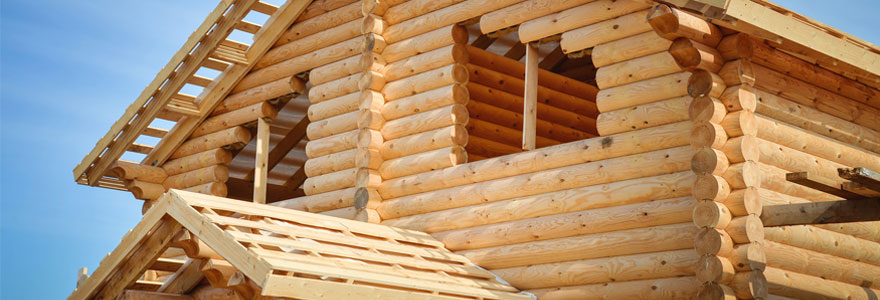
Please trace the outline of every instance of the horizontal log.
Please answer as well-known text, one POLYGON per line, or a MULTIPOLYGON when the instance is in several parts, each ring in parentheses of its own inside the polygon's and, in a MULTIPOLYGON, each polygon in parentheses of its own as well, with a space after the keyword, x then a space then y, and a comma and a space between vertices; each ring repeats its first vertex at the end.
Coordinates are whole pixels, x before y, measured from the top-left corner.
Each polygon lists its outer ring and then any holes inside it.
POLYGON ((852 260, 859 261, 875 265, 880 265, 880 244, 836 232, 823 229, 808 225, 792 225, 794 226, 772 227, 765 227, 765 239, 775 242, 831 255, 852 260))
POLYGON ((736 273, 733 280, 730 285, 730 287, 734 292, 735 297, 738 299, 765 299, 769 296, 767 280, 762 271, 754 270, 750 271, 736 273))
POLYGON ((356 167, 355 166, 355 154, 357 153, 357 149, 352 149, 339 152, 306 160, 306 161, 303 167, 305 171, 306 176, 313 177, 356 167))
POLYGON ((467 43, 468 39, 468 35, 467 31, 464 27, 456 25, 448 25, 407 39, 396 42, 391 42, 381 54, 387 63, 391 63, 426 52, 456 43, 461 44, 467 43))
POLYGON ((752 215, 732 218, 729 223, 724 229, 734 243, 741 244, 755 242, 762 242, 764 239, 763 225, 759 217, 752 215))
POLYGON ((356 130, 351 131, 331 136, 316 140, 310 141, 306 144, 305 152, 309 158, 314 158, 339 152, 355 148, 357 145, 358 136, 359 132, 356 130))
POLYGON ((410 76, 456 63, 467 63, 469 57, 466 45, 456 43, 410 57, 391 63, 387 64, 383 70, 384 78, 389 82, 409 77, 410 76))
POLYGON ((833 183, 839 189, 841 185, 845 180, 837 176, 837 169, 846 167, 844 165, 834 162, 765 140, 758 138, 756 144, 759 155, 759 161, 785 170, 791 172, 807 172, 812 176, 816 176, 833 183))
POLYGON ((876 288, 880 283, 880 267, 861 262, 846 259, 827 254, 769 241, 765 241, 763 247, 769 266, 799 273, 851 284, 869 288, 876 288))
MULTIPOLYGON (((469 45, 467 49, 470 56, 470 63, 481 66, 487 69, 492 70, 518 78, 524 78, 525 74, 525 64, 511 58, 469 45)), ((539 85, 559 92, 589 100, 594 100, 598 90, 595 86, 543 69, 538 70, 539 85)), ((521 92, 520 88, 517 92, 521 92)))
POLYGON ((689 147, 674 148, 622 157, 596 161, 552 170, 529 173, 477 183, 463 187, 455 187, 423 194, 419 194, 392 199, 392 197, 383 197, 383 204, 376 210, 386 219, 440 210, 537 194, 565 189, 605 183, 680 171, 688 168, 688 162, 694 151, 689 147), (646 165, 647 161, 652 161, 652 168, 646 165), (595 176, 583 176, 583 174, 595 174, 595 176), (444 198, 442 203, 437 201, 444 198), (598 170, 611 170, 602 172, 598 170))
POLYGON ((709 46, 714 48, 721 40, 723 35, 720 29, 702 17, 693 15, 685 11, 662 4, 653 7, 650 13, 647 17, 648 22, 655 31, 661 35, 671 40, 678 38, 687 38, 709 46))
POLYGON ((454 251, 469 249, 474 249, 567 237, 588 234, 681 223, 690 221, 695 202, 691 197, 680 197, 669 199, 661 200, 559 214, 535 218, 434 233, 432 235, 445 244, 447 248, 454 251))
MULTIPOLYGON (((599 0, 538 18, 520 24, 518 31, 520 41, 524 43, 531 42, 568 31, 573 29, 590 25, 649 8, 649 4, 639 1, 621 1, 599 0)), ((644 17, 640 20, 644 23, 644 17)))
POLYGON ((362 3, 357 1, 345 0, 330 0, 328 1, 316 1, 307 7, 301 16, 293 26, 282 34, 275 46, 281 46, 301 38, 311 35, 352 20, 358 19, 362 17, 361 8, 362 3))
POLYGON ((350 188, 338 190, 312 195, 304 196, 286 200, 270 203, 270 205, 309 212, 318 213, 349 207, 353 205, 355 192, 355 188, 350 188))
MULTIPOLYGON (((510 111, 517 112, 523 111, 523 97, 474 82, 469 82, 467 86, 471 99, 510 111)), ((585 116, 538 101, 537 106, 537 114, 541 119, 545 120, 592 134, 597 134, 595 128, 595 118, 587 116, 585 116)))
POLYGON ((455 252, 466 257, 476 264, 489 269, 496 269, 556 262, 663 251, 687 249, 691 247, 698 227, 690 223, 683 223, 670 225, 633 229, 585 235, 552 240, 531 242, 527 243, 455 252))
POLYGON ((666 75, 682 71, 683 69, 672 55, 667 51, 655 53, 605 66, 598 68, 595 78, 597 86, 602 89, 605 89, 621 85, 666 75))
POLYGON ((358 129, 358 118, 361 112, 357 111, 353 111, 318 121, 309 123, 306 132, 309 140, 315 140, 342 133, 358 129))
POLYGON ((209 183, 203 184, 184 189, 184 190, 209 195, 221 197, 226 197, 228 192, 226 184, 221 182, 213 182, 209 183))
POLYGON ((349 21, 323 30, 318 34, 314 34, 305 36, 285 44, 277 46, 266 52, 254 66, 254 70, 258 70, 278 63, 282 61, 314 51, 355 37, 361 35, 361 31, 362 19, 353 19, 349 21))
POLYGON ((616 256, 519 267, 492 270, 492 272, 519 289, 533 289, 564 286, 580 285, 635 280, 654 279, 693 275, 699 257, 693 249, 664 251, 641 254, 616 256), (632 266, 627 268, 622 268, 618 266, 632 266))
POLYGON ((598 116, 596 125, 597 129, 601 135, 605 136, 623 132, 637 130, 688 120, 687 108, 689 107, 693 98, 689 96, 684 96, 665 100, 659 101, 602 113, 598 116))
POLYGON ((202 152, 231 145, 237 145, 249 143, 251 136, 250 131, 240 126, 227 129, 199 137, 191 139, 185 142, 171 155, 170 159, 176 159, 202 152))
POLYGON ((377 170, 384 180, 401 177, 433 170, 445 168, 464 163, 467 161, 467 155, 463 147, 459 146, 453 146, 411 155, 384 161, 377 170))
POLYGON ((876 213, 880 208, 880 202, 876 199, 852 199, 846 200, 791 204, 766 206, 764 209, 765 213, 760 217, 766 226, 817 224, 840 223, 874 221, 880 221, 880 217, 876 213))
POLYGON ((453 0, 433 1, 418 0, 414 1, 403 1, 402 3, 389 7, 384 14, 383 17, 389 24, 395 24, 420 16, 456 3, 462 2, 464 0, 453 0))
POLYGON ((728 233, 723 229, 705 227, 701 227, 695 235, 693 245, 698 254, 705 256, 715 256, 730 257, 735 254, 734 247, 734 243, 728 233))
POLYGON ((355 92, 349 94, 322 101, 322 102, 309 105, 307 113, 310 121, 314 122, 341 115, 350 112, 358 110, 359 101, 361 94, 360 92, 355 92))
POLYGON ((764 277, 766 278, 768 286, 768 292, 778 295, 800 299, 851 299, 855 300, 860 299, 874 299, 880 294, 880 290, 861 287, 857 285, 848 284, 814 276, 807 275, 775 268, 768 268, 764 272, 764 277))
MULTIPOLYGON (((590 100, 595 98, 593 94, 587 95, 588 98, 581 98, 567 94, 539 85, 537 92, 537 102, 576 113, 583 116, 594 117, 599 114, 595 104, 590 100)), ((525 86, 524 79, 507 74, 501 73, 483 66, 480 66, 472 63, 467 65, 470 75, 469 80, 482 85, 504 91, 508 93, 522 97, 525 86)))
POLYGON ((353 187, 355 183, 355 175, 356 169, 355 168, 339 171, 318 176, 307 178, 303 184, 303 189, 307 195, 313 195, 353 187))
POLYGON ((601 112, 605 112, 639 105, 687 95, 687 82, 691 74, 688 71, 672 74, 640 81, 607 89, 600 90, 597 96, 596 104, 601 112))
POLYGON ((697 294, 701 284, 692 276, 613 282, 584 285, 557 287, 531 290, 527 291, 544 300, 572 300, 576 299, 585 300, 626 299, 693 299, 697 294))
POLYGON ((728 182, 731 188, 736 189, 743 189, 749 187, 760 187, 789 195, 822 201, 841 200, 839 197, 789 182, 785 178, 786 171, 767 164, 749 161, 744 163, 735 164, 731 165, 721 176, 728 182))
POLYGON ((274 119, 278 114, 278 110, 268 102, 261 102, 208 118, 199 125, 192 134, 190 138, 202 136, 236 126, 247 124, 263 118, 274 119))
POLYGON ((754 88, 748 85, 733 85, 727 87, 719 99, 725 106, 728 112, 733 112, 743 110, 755 111, 757 104, 757 97, 754 88))
POLYGON ((626 61, 667 50, 671 47, 672 41, 661 37, 654 30, 613 41, 596 45, 591 52, 592 64, 597 68, 601 68, 613 64, 626 61))
MULTIPOLYGON (((478 101, 469 101, 466 106, 472 120, 477 119, 497 124, 502 124, 513 129, 522 130, 523 122, 523 118, 522 114, 488 104, 478 101)), ((569 142, 594 137, 595 135, 591 134, 542 119, 536 119, 536 135, 563 142, 569 142)))
MULTIPOLYGON (((468 123, 466 127, 470 136, 487 139, 514 147, 518 147, 521 146, 523 134, 521 129, 519 130, 497 124, 476 119, 469 119, 468 123)), ((537 147, 545 147, 560 144, 560 142, 543 136, 537 136, 536 139, 537 147)))
POLYGON ((669 48, 669 52, 679 66, 684 69, 691 70, 705 70, 711 72, 718 72, 722 67, 725 61, 721 54, 717 50, 710 46, 685 38, 677 38, 669 48))
POLYGON ((387 141, 381 146, 383 159, 388 160, 413 154, 420 153, 455 145, 463 145, 467 144, 468 138, 467 132, 463 125, 455 125, 415 134, 392 140, 387 141))
POLYGON ((483 34, 487 34, 513 26, 516 26, 528 21, 593 1, 594 0, 569 0, 565 1, 551 0, 541 0, 539 1, 526 1, 490 12, 480 17, 480 29, 483 34))
POLYGON ((733 217, 729 209, 722 203, 709 200, 701 200, 694 208, 692 214, 692 218, 695 225, 699 227, 726 228, 733 217))
POLYGON ((516 0, 482 0, 480 1, 466 1, 427 13, 388 27, 383 34, 389 43, 393 43, 435 30, 436 29, 474 18, 486 13, 519 2, 516 0))
POLYGON ((462 105, 456 104, 416 114, 386 122, 381 131, 383 137, 387 140, 391 140, 418 133, 449 126, 456 125, 463 125, 467 123, 469 118, 466 107, 462 105))
POLYGON ((410 96, 437 88, 452 84, 462 84, 468 82, 468 68, 462 64, 453 64, 414 75, 402 80, 394 81, 386 83, 382 90, 385 100, 390 102, 401 98, 410 96))
POLYGON ((762 244, 771 242, 765 241, 761 243, 750 243, 735 245, 732 254, 729 258, 730 262, 735 267, 736 272, 740 272, 754 270, 762 270, 766 267, 767 261, 766 253, 762 244))
POLYGON ((162 168, 125 161, 119 160, 117 162, 113 163, 107 172, 108 176, 113 176, 125 180, 134 180, 152 183, 162 183, 168 176, 167 171, 162 168))
POLYGON ((376 58, 376 56, 370 55, 356 55, 312 69, 309 73, 309 81, 312 86, 317 86, 345 77, 362 72, 368 68, 372 71, 381 71, 381 64, 375 64, 371 61, 364 62, 365 57, 376 58))
POLYGON ((496 157, 521 152, 521 148, 481 137, 471 135, 469 131, 469 138, 468 143, 465 147, 465 150, 469 153, 473 153, 480 156, 487 157, 496 157))
POLYGON ((561 37, 560 45, 564 53, 571 53, 594 47, 599 44, 608 42, 650 31, 652 27, 645 20, 649 10, 643 10, 637 12, 631 13, 583 27, 564 32, 561 37))
POLYGON ((713 123, 717 124, 721 122, 728 112, 725 105, 721 100, 707 96, 701 96, 699 97, 695 97, 688 108, 688 114, 691 120, 695 123, 713 123))
POLYGON ((397 99, 393 101, 385 103, 381 109, 382 117, 387 121, 397 119, 415 114, 421 112, 456 104, 467 104, 469 99, 469 92, 465 86, 458 84, 452 84, 410 96, 397 99))
POLYGON ((174 175, 214 165, 223 164, 228 164, 233 158, 232 153, 227 150, 218 148, 167 161, 162 167, 168 175, 174 175))
POLYGON ((379 190, 384 199, 388 199, 446 188, 544 170, 639 153, 680 146, 688 144, 687 132, 691 126, 689 122, 682 122, 639 131, 580 141, 540 149, 516 155, 491 159, 475 164, 468 164, 440 171, 430 172, 413 177, 383 182, 379 190))
POLYGON ((212 117, 239 109, 258 103, 291 94, 303 94, 306 90, 305 83, 300 79, 294 76, 276 80, 228 95, 211 113, 212 117))
POLYGON ((361 77, 361 74, 355 74, 349 76, 334 80, 327 83, 310 88, 309 93, 309 102, 313 104, 318 103, 341 96, 359 91, 358 81, 361 77))
POLYGON ((133 180, 126 184, 126 188, 131 192, 135 199, 146 200, 157 200, 165 193, 166 189, 162 184, 157 183, 153 183, 136 180, 133 180))
POLYGON ((162 183, 166 188, 183 189, 203 184, 214 182, 225 182, 229 177, 229 171, 227 166, 223 165, 216 165, 171 176, 170 176, 162 183))

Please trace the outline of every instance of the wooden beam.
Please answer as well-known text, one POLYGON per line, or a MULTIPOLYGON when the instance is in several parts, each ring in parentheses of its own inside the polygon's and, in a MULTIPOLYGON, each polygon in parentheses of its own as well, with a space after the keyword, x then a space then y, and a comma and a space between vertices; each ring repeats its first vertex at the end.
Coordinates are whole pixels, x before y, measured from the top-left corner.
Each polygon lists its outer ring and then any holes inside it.
POLYGON ((764 226, 775 226, 817 224, 880 221, 880 198, 866 198, 864 199, 856 199, 835 201, 817 202, 764 206, 761 218, 764 226))
POLYGON ((157 292, 161 292, 175 294, 186 294, 198 285, 204 277, 201 271, 207 260, 205 259, 188 259, 171 277, 167 279, 157 291, 157 292))
MULTIPOLYGON (((269 153, 267 165, 267 170, 271 171, 306 135, 306 131, 310 121, 308 117, 304 116, 280 141, 276 143, 269 153)), ((250 170, 243 180, 251 181, 254 177, 254 170, 250 170)))
POLYGON ((538 66, 542 69, 547 70, 551 70, 555 67, 559 65, 562 61, 566 59, 567 55, 563 52, 561 46, 557 46, 553 51, 546 56, 541 61, 538 66))
POLYGON ((839 186, 827 179, 816 176, 807 172, 798 172, 796 173, 790 173, 786 174, 786 180, 797 184, 817 190, 843 198, 848 199, 853 199, 862 198, 862 196, 858 194, 844 190, 839 186))
POLYGON ((78 269, 77 273, 77 277, 76 286, 79 286, 82 282, 88 278, 88 269, 87 267, 83 267, 83 268, 78 269))
MULTIPOLYGON (((213 81, 214 85, 207 88, 208 92, 199 96, 199 105, 200 112, 199 116, 187 117, 179 121, 160 142, 156 145, 154 150, 142 161, 146 164, 160 165, 166 161, 171 155, 192 133, 196 128, 228 94, 232 87, 236 85, 250 70, 253 64, 245 65, 232 65, 217 78, 213 81)), ((305 0, 288 1, 273 14, 256 35, 254 44, 250 46, 246 56, 249 62, 256 62, 267 52, 303 11, 311 1, 305 0)))
POLYGON ((253 202, 262 204, 266 204, 266 198, 268 174, 268 161, 270 133, 271 126, 268 120, 261 118, 258 121, 256 147, 254 177, 254 185, 253 202))
POLYGON ((522 149, 527 151, 536 149, 536 128, 537 116, 536 118, 538 87, 538 61, 539 53, 537 45, 529 44, 524 46, 526 50, 525 77, 524 92, 524 110, 523 114, 524 118, 522 134, 522 149))
POLYGON ((875 191, 880 192, 880 173, 875 172, 865 168, 860 167, 856 168, 838 169, 839 176, 857 183, 864 187, 875 191))
MULTIPOLYGON (((252 201, 254 188, 251 181, 235 178, 229 178, 226 183, 228 190, 227 198, 249 201, 252 201)), ((290 187, 273 184, 267 184, 267 195, 266 202, 270 203, 282 200, 298 197, 303 195, 301 191, 296 187, 290 187)))
POLYGON ((484 49, 484 50, 488 48, 496 39, 497 38, 493 38, 486 35, 480 35, 471 45, 477 48, 484 49))
POLYGON ((118 300, 194 300, 193 296, 187 295, 182 295, 169 293, 153 292, 137 290, 127 290, 116 299, 118 300))
POLYGON ((519 43, 517 43, 506 52, 504 56, 518 61, 519 60, 526 54, 526 48, 525 44, 519 43))

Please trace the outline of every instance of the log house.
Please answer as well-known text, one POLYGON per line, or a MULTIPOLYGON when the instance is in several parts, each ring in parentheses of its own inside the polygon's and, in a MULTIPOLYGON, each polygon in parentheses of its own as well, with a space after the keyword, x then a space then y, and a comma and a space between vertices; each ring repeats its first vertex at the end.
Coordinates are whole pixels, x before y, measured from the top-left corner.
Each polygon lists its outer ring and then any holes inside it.
POLYGON ((143 219, 90 275, 82 269, 69 299, 542 299, 877 299, 880 294, 880 203, 880 138, 880 47, 764 0, 223 0, 75 169, 76 183, 125 191, 143 202, 143 219), (231 40, 232 32, 247 34, 249 42, 231 40), (198 88, 196 96, 180 93, 184 85, 198 88), (159 141, 146 145, 142 136, 159 141), (248 16, 263 15, 259 23, 248 16))

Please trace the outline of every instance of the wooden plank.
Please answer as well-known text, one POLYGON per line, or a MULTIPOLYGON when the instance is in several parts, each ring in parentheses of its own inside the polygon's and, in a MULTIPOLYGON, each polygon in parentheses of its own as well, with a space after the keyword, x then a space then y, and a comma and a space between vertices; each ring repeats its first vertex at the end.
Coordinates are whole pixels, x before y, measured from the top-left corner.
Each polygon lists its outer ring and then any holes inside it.
POLYGON ((162 292, 174 294, 186 294, 198 285, 204 277, 201 270, 207 261, 206 259, 189 259, 158 288, 157 292, 162 292))
MULTIPOLYGON (((278 141, 268 154, 267 166, 267 170, 271 171, 306 135, 306 130, 310 121, 308 117, 304 116, 280 141, 278 141)), ((252 180, 254 177, 254 170, 250 170, 244 178, 244 180, 252 180)))
POLYGON ((507 51, 504 55, 506 57, 517 61, 521 59, 526 53, 526 48, 525 44, 519 43, 517 43, 507 51))
POLYGON ((538 72, 539 68, 538 64, 539 52, 537 45, 529 44, 524 46, 526 51, 524 95, 524 106, 523 117, 524 117, 522 134, 522 149, 527 151, 536 149, 536 135, 538 84, 538 72))
POLYGON ((266 198, 268 174, 268 161, 270 133, 271 126, 268 120, 262 118, 258 119, 254 174, 254 185, 253 202, 255 203, 266 204, 266 198))
POLYGON ((880 221, 880 198, 867 198, 863 199, 853 199, 847 200, 774 205, 764 206, 761 218, 764 226, 778 226, 795 225, 818 224, 841 223, 875 221, 880 221))
MULTIPOLYGON (((250 70, 252 63, 246 66, 240 65, 233 65, 214 80, 214 85, 206 88, 207 92, 203 92, 198 98, 200 112, 199 116, 188 117, 181 120, 171 129, 168 135, 156 145, 154 150, 142 162, 146 164, 160 165, 166 161, 171 155, 192 133, 196 128, 228 94, 232 87, 236 85, 250 70)), ((295 0, 286 2, 263 26, 260 32, 255 35, 255 41, 250 47, 247 53, 247 61, 256 62, 267 52, 276 41, 290 26, 312 0, 295 0)))
POLYGON ((486 35, 479 35, 471 45, 477 48, 486 50, 496 39, 497 38, 493 38, 486 35))
MULTIPOLYGON (((114 299, 127 287, 137 280, 157 258, 161 256, 165 249, 169 247, 174 235, 181 229, 181 224, 173 220, 165 219, 161 219, 154 227, 154 228, 137 247, 131 252, 126 253, 127 257, 123 263, 113 265, 114 269, 109 281, 98 291, 93 299, 100 300, 105 300, 114 299)), ((153 285, 144 281, 141 286, 153 285)))
MULTIPOLYGON (((380 299, 436 300, 461 300, 461 297, 450 296, 399 289, 362 285, 354 285, 345 283, 276 275, 272 275, 267 279, 262 292, 264 296, 290 297, 308 299, 367 299, 371 298, 380 299)), ((510 299, 531 299, 527 297, 514 298, 512 295, 510 299)), ((504 298, 486 297, 486 299, 508 299, 504 298)))
MULTIPOLYGON (((218 36, 222 28, 215 28, 215 24, 220 21, 224 14, 235 1, 231 0, 224 0, 212 11, 206 19, 193 33, 184 44, 139 96, 126 110, 122 117, 112 126, 108 132, 74 170, 74 179, 86 172, 94 162, 93 171, 87 176, 89 184, 94 186, 102 176, 107 167, 121 156, 125 149, 149 124, 170 99, 171 93, 176 93, 185 82, 187 78, 197 70, 212 49, 219 41, 218 36), (214 33, 206 41, 206 36, 211 29, 215 29, 214 33), (168 80, 174 71, 178 73, 172 80, 168 80), (154 99, 145 110, 144 107, 150 99, 154 99), (117 146, 105 152, 112 143, 117 146), (197 52, 189 53, 198 46, 197 52)), ((241 13, 246 13, 247 8, 243 8, 241 13)))
POLYGON ((859 168, 843 169, 838 169, 840 177, 853 181, 858 183, 864 187, 875 191, 880 192, 880 173, 875 172, 866 168, 858 167, 859 168))
POLYGON ((187 295, 180 295, 168 293, 152 292, 148 291, 132 290, 126 290, 123 294, 119 296, 118 300, 194 300, 193 296, 187 295))
POLYGON ((842 188, 830 180, 805 172, 799 172, 795 173, 786 173, 786 180, 806 187, 847 199, 853 199, 862 198, 862 196, 842 189, 842 188))

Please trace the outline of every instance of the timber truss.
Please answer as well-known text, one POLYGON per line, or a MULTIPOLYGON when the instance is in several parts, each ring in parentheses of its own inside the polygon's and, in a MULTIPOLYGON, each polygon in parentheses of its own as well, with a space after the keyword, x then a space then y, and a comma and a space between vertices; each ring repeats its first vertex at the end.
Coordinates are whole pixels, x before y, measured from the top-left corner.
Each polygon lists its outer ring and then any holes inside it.
POLYGON ((521 294, 489 272, 476 266, 467 259, 444 248, 443 244, 425 233, 223 198, 176 190, 165 194, 144 216, 141 222, 123 238, 119 246, 104 259, 92 275, 82 280, 68 299, 116 299, 119 295, 161 293, 168 296, 185 295, 205 278, 214 287, 230 288, 248 299, 269 297, 308 299, 530 299, 529 295, 521 294), (185 248, 188 257, 185 262, 160 258, 174 246, 185 248), (161 281, 145 278, 145 272, 163 270, 175 272, 161 281))
POLYGON ((846 181, 840 184, 807 172, 787 173, 786 180, 813 189, 840 197, 845 200, 772 205, 764 206, 761 218, 764 226, 776 226, 857 222, 880 221, 880 173, 864 168, 844 168, 838 169, 839 176, 846 181))

